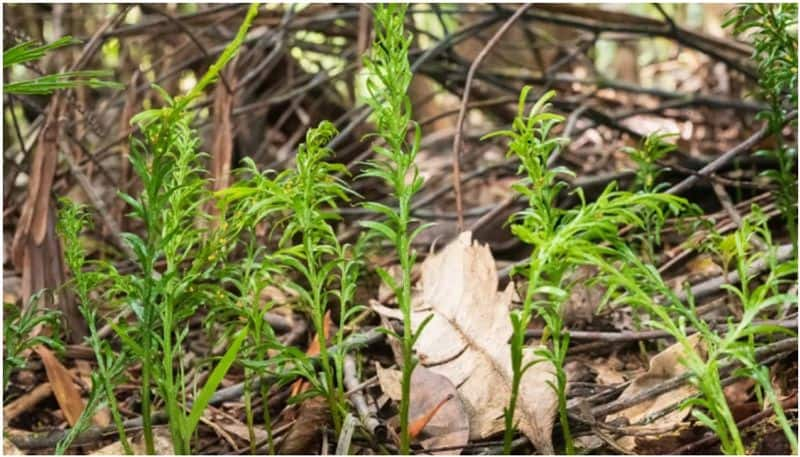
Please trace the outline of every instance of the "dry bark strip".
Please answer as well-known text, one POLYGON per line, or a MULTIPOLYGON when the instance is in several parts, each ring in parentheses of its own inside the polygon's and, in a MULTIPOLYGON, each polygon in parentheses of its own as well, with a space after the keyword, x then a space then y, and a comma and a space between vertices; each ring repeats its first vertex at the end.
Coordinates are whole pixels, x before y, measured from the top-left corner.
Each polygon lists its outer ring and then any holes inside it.
POLYGON ((29 410, 43 400, 50 396, 53 392, 52 385, 48 382, 43 382, 27 393, 7 405, 3 407, 3 420, 6 425, 21 414, 29 410))

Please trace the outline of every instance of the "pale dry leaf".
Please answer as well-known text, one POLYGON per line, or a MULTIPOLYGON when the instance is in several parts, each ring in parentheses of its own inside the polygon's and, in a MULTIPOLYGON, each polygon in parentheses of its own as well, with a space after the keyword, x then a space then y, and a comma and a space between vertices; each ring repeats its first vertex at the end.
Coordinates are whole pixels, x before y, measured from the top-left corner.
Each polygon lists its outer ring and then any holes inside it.
POLYGON ((625 377, 622 371, 624 367, 621 361, 615 356, 611 356, 606 359, 600 358, 590 361, 589 366, 597 373, 596 380, 597 384, 606 386, 619 384, 626 381, 625 377))
POLYGON ((308 454, 317 449, 324 430, 329 425, 330 410, 326 401, 323 397, 313 397, 305 400, 299 406, 296 420, 293 422, 284 439, 279 446, 278 453, 283 455, 308 454))
MULTIPOLYGON (((250 432, 248 426, 242 423, 225 423, 227 424, 219 424, 224 430, 232 434, 246 442, 250 442, 250 432)), ((255 442, 259 443, 263 442, 267 440, 268 434, 263 427, 255 426, 253 428, 255 442)))
POLYGON ((21 450, 9 439, 3 439, 3 455, 25 455, 25 453, 21 450))
MULTIPOLYGON (((684 354, 684 347, 679 343, 675 343, 651 359, 649 370, 645 373, 635 378, 630 385, 621 394, 618 401, 635 396, 644 391, 652 388, 685 373, 687 369, 680 361, 684 354)), ((629 424, 634 424, 652 414, 679 403, 696 393, 696 388, 687 384, 640 403, 619 412, 608 416, 605 422, 611 422, 619 418, 625 418, 629 424)), ((663 430, 673 426, 677 427, 689 414, 692 408, 674 409, 646 426, 655 430, 663 430)), ((627 436, 620 439, 617 443, 624 449, 631 451, 635 448, 635 441, 633 436, 627 436)), ((699 337, 699 333, 688 337, 695 350, 702 349, 702 342, 699 337)))
MULTIPOLYGON (((153 432, 155 455, 170 455, 174 454, 171 435, 167 427, 154 427, 153 432)), ((126 453, 121 441, 116 441, 91 453, 91 455, 125 455, 126 453)), ((135 434, 130 442, 131 447, 135 455, 146 455, 147 453, 144 441, 143 434, 135 434)))
POLYGON ((575 284, 571 289, 569 299, 564 303, 562 315, 563 314, 565 325, 571 328, 578 328, 588 323, 591 323, 606 291, 605 287, 595 284, 587 284, 588 280, 597 276, 598 272, 597 267, 588 265, 578 267, 570 276, 569 282, 575 284))
POLYGON ((56 399, 70 426, 74 426, 83 411, 84 405, 79 391, 73 382, 72 377, 64 366, 53 354, 50 350, 43 346, 39 345, 33 348, 39 355, 45 368, 46 373, 56 399))
MULTIPOLYGON (((472 242, 471 232, 464 232, 439 253, 428 257, 422 265, 423 300, 427 309, 412 313, 412 324, 415 329, 432 313, 432 318, 415 345, 420 361, 434 372, 445 376, 456 386, 470 418, 470 439, 482 439, 504 430, 503 412, 509 401, 512 377, 509 340, 513 333, 509 313, 514 290, 512 283, 504 291, 498 292, 498 277, 495 263, 488 246, 472 242)), ((551 436, 557 405, 557 397, 547 382, 556 383, 552 364, 534 355, 535 348, 526 348, 522 363, 538 362, 523 374, 514 418, 518 427, 543 454, 553 453, 551 436)), ((373 304, 375 310, 391 317, 398 317, 398 311, 373 304)))
MULTIPOLYGON (((460 454, 461 450, 457 446, 463 446, 469 443, 469 417, 453 383, 445 376, 438 374, 419 364, 412 372, 410 392, 409 417, 409 422, 413 424, 431 412, 436 412, 422 429, 420 436, 420 444, 427 449, 431 449, 447 447, 447 451, 435 452, 431 454, 460 454), (441 408, 436 409, 441 402, 441 408)), ((401 371, 383 368, 376 363, 377 376, 383 392, 395 401, 399 401, 401 397, 401 371)))

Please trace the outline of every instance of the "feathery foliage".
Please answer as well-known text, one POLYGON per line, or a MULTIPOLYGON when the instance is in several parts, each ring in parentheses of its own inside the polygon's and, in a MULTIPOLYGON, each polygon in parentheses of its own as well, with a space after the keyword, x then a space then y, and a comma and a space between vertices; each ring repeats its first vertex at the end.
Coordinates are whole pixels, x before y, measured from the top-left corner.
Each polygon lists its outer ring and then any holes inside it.
POLYGON ((413 239, 427 226, 422 224, 412 231, 411 227, 416 222, 411 216, 411 203, 413 197, 424 184, 415 163, 422 132, 416 123, 413 143, 407 141, 409 125, 412 121, 411 103, 407 93, 412 77, 408 56, 408 51, 412 38, 405 30, 404 25, 407 4, 376 4, 374 10, 375 38, 369 54, 363 61, 369 73, 367 84, 367 102, 373 110, 376 122, 376 135, 384 144, 372 147, 378 158, 368 162, 361 176, 381 179, 389 187, 391 198, 397 202, 397 209, 378 202, 365 202, 364 207, 386 217, 386 222, 363 221, 362 226, 368 229, 371 233, 389 241, 396 249, 400 264, 401 276, 399 284, 384 270, 379 268, 378 272, 382 279, 395 293, 398 305, 403 315, 403 336, 397 335, 390 328, 385 330, 402 341, 402 367, 400 415, 400 452, 408 455, 410 447, 408 424, 411 374, 417 362, 413 356, 413 344, 424 328, 424 323, 414 333, 411 323, 411 271, 416 259, 412 246, 413 239))
POLYGON ((573 209, 558 209, 557 197, 568 185, 558 176, 572 174, 564 167, 548 169, 547 160, 556 148, 565 143, 565 139, 551 136, 553 128, 564 120, 562 116, 548 112, 548 102, 556 93, 551 91, 543 95, 525 116, 525 102, 531 87, 525 87, 520 95, 518 112, 511 129, 490 134, 483 139, 502 135, 510 140, 508 153, 520 158, 519 172, 525 178, 512 187, 528 201, 528 208, 512 216, 511 233, 534 248, 527 263, 516 271, 528 285, 523 297, 523 307, 511 312, 513 332, 511 343, 512 373, 512 393, 505 413, 506 429, 504 439, 504 452, 510 453, 515 425, 513 420, 521 381, 524 372, 536 363, 524 361, 525 331, 533 317, 538 316, 545 321, 547 333, 542 341, 550 344, 535 352, 538 356, 552 362, 556 371, 556 383, 552 386, 558 396, 559 418, 568 454, 574 452, 566 410, 566 375, 563 367, 569 343, 569 333, 564 331, 563 305, 570 294, 571 283, 570 276, 580 265, 610 264, 611 258, 598 254, 591 263, 584 260, 586 253, 599 253, 601 243, 623 243, 618 230, 627 225, 642 229, 648 225, 646 215, 653 215, 663 221, 669 213, 677 213, 684 205, 683 199, 656 193, 618 191, 615 183, 611 183, 595 201, 587 204, 580 189, 575 190, 581 203, 573 209))
MULTIPOLYGON (((79 71, 64 72, 42 76, 28 80, 5 83, 3 87, 3 92, 8 94, 23 95, 43 95, 52 93, 56 90, 74 88, 82 86, 93 88, 108 88, 119 89, 125 87, 118 83, 101 79, 112 76, 112 72, 104 70, 83 70, 79 71)), ((14 46, 3 52, 3 68, 29 63, 42 58, 46 53, 59 48, 81 42, 71 36, 65 36, 51 43, 37 46, 35 42, 24 42, 14 46)))

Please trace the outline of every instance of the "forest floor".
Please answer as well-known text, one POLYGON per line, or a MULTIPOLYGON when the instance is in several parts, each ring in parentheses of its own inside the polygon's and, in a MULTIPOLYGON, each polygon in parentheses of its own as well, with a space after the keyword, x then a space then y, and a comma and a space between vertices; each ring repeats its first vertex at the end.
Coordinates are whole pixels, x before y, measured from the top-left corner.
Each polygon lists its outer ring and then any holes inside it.
MULTIPOLYGON (((757 96, 765 78, 755 45, 720 27, 713 33, 685 26, 686 8, 631 13, 595 6, 411 5, 405 17, 410 34, 411 115, 421 129, 414 165, 425 182, 407 203, 411 217, 432 225, 408 242, 416 257, 376 224, 396 220, 363 202, 379 202, 401 216, 396 193, 377 175, 358 177, 391 141, 370 103, 364 76, 378 63, 361 61, 376 45, 371 6, 324 5, 261 7, 234 57, 207 91, 199 91, 173 120, 180 152, 158 159, 160 117, 141 116, 167 104, 151 82, 173 95, 188 93, 235 38, 247 5, 73 5, 4 5, 5 47, 53 32, 82 39, 17 69, 5 70, 6 82, 61 70, 105 69, 119 86, 73 88, 48 94, 4 94, 3 224, 4 378, 3 407, 4 453, 124 454, 127 440, 135 453, 262 454, 398 453, 402 447, 401 404, 407 405, 412 454, 499 454, 504 452, 504 413, 513 389, 515 335, 522 331, 521 359, 543 358, 520 376, 513 453, 707 454, 736 451, 735 429, 747 454, 789 454, 797 432, 797 106, 784 106, 778 121, 768 115, 776 106, 757 96), (553 89, 549 110, 563 117, 552 133, 566 140, 546 151, 538 169, 513 151, 515 138, 481 137, 497 130, 520 129, 532 104, 553 89), (412 348, 418 362, 403 394, 404 331, 421 331, 412 348), (520 173, 558 187, 547 200, 534 184, 520 194, 520 173), (557 231, 584 216, 597 224, 567 233, 557 231), (561 240, 564 255, 545 257, 551 250, 542 237, 561 240), (524 85, 533 87, 523 114, 517 108, 524 85), (152 427, 154 449, 147 449, 143 430, 152 427), (528 316, 521 329, 512 328, 512 316, 528 316), (85 214, 60 200, 61 196, 83 205, 85 214), (636 198, 658 194, 650 207, 636 198), (305 185, 322 196, 295 191, 305 185)), ((707 20, 722 16, 706 4, 707 20)), ((531 129, 532 142, 549 138, 531 129)), ((797 63, 796 10, 793 54, 797 63)))

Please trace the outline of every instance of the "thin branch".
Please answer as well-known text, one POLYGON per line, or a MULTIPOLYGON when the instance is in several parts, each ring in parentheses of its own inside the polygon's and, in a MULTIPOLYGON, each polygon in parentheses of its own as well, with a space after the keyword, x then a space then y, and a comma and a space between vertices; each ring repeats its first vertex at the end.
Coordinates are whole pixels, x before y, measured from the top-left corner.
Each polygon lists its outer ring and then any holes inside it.
POLYGON ((462 136, 463 126, 473 78, 478 67, 491 50, 497 43, 500 39, 521 15, 525 13, 532 4, 525 4, 520 7, 503 25, 495 34, 484 47, 470 66, 466 81, 464 92, 461 102, 453 145, 453 180, 455 193, 456 209, 458 215, 457 224, 459 231, 462 231, 464 226, 463 215, 463 204, 461 191, 460 174, 460 156, 463 143, 462 136))

